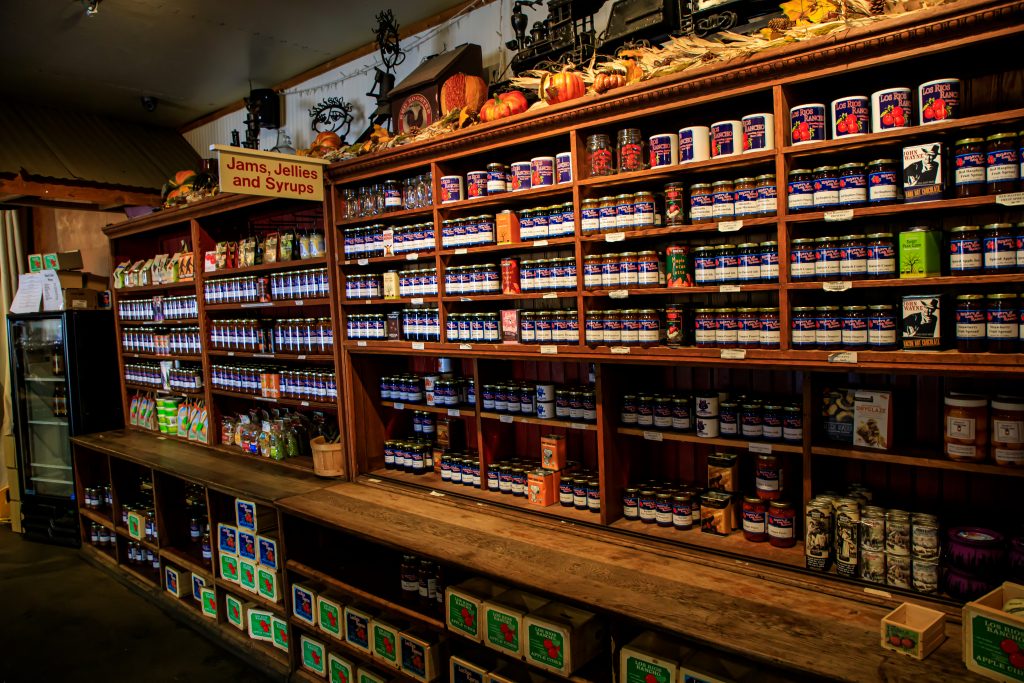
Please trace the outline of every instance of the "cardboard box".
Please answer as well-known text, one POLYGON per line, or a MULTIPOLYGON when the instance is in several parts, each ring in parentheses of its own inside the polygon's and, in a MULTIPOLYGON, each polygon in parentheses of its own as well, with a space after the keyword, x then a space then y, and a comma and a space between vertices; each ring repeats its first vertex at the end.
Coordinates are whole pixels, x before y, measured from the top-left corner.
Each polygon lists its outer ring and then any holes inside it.
POLYGON ((201 600, 201 590, 206 587, 207 587, 208 583, 206 579, 196 574, 192 574, 192 595, 194 600, 199 601, 201 600))
POLYGON ((272 602, 279 603, 281 599, 280 588, 280 578, 277 572, 263 567, 257 566, 257 591, 259 595, 272 602))
POLYGON ((77 289, 86 289, 101 292, 107 289, 108 285, 108 280, 106 277, 81 271, 76 271, 58 270, 57 274, 62 290, 77 289))
POLYGON ((701 496, 701 532, 724 536, 730 535, 735 526, 736 516, 733 495, 728 493, 716 491, 709 491, 701 496))
POLYGON ((83 261, 81 252, 78 250, 73 251, 53 253, 48 253, 43 255, 44 268, 48 269, 72 271, 83 269, 83 261))
POLYGON ((722 453, 717 453, 707 458, 708 484, 708 489, 732 493, 736 493, 739 489, 738 457, 734 454, 722 453))
POLYGON ((502 343, 518 343, 520 338, 521 320, 521 311, 518 309, 504 309, 500 311, 502 343))
POLYGON ((526 662, 564 676, 568 676, 594 658, 600 650, 608 646, 608 638, 604 622, 594 613, 556 602, 551 602, 525 616, 524 623, 526 638, 526 662))
POLYGON ((357 676, 358 676, 357 683, 388 683, 389 678, 371 669, 360 666, 357 671, 358 671, 357 676))
POLYGON ((304 623, 315 627, 317 624, 317 592, 313 586, 300 583, 292 584, 292 607, 293 613, 296 618, 304 623))
POLYGON ((429 629, 421 627, 409 630, 403 630, 400 636, 400 668, 404 674, 424 683, 429 683, 438 678, 441 673, 441 651, 443 647, 443 638, 429 629))
POLYGON ((289 631, 288 622, 277 617, 273 616, 271 620, 271 624, 273 637, 273 643, 274 647, 288 653, 289 647, 289 631))
POLYGON ((546 605, 549 600, 518 590, 512 589, 484 602, 482 606, 483 619, 485 624, 484 643, 489 648, 521 658, 525 655, 524 620, 527 614, 546 605))
POLYGON ((257 593, 257 565, 251 561, 239 559, 238 568, 239 577, 238 582, 241 587, 252 593, 257 593))
POLYGON ((220 574, 223 579, 235 583, 239 583, 239 558, 234 554, 223 552, 219 552, 220 566, 220 574))
POLYGON ((217 527, 218 531, 218 547, 221 552, 234 554, 238 554, 237 529, 235 526, 222 523, 218 523, 217 527))
POLYGON ((372 657, 389 667, 395 669, 401 669, 401 663, 399 645, 399 634, 404 626, 384 619, 374 618, 371 622, 371 637, 372 657))
POLYGON ((137 540, 143 539, 145 535, 145 519, 144 515, 136 511, 130 511, 127 516, 127 530, 130 537, 137 540))
POLYGON ((345 641, 350 645, 367 654, 371 654, 371 623, 374 617, 371 613, 357 606, 351 605, 346 605, 343 610, 345 627, 345 641))
POLYGON ((478 657, 461 656, 451 656, 449 659, 449 683, 483 683, 486 676, 492 667, 491 663, 478 657))
POLYGON ((385 336, 387 340, 394 341, 402 339, 402 334, 401 321, 400 317, 401 313, 396 311, 387 312, 387 317, 385 321, 385 336))
POLYGON ((258 557, 259 564, 270 569, 277 570, 281 568, 278 564, 278 542, 276 536, 259 534, 257 537, 258 557))
POLYGON ((326 647, 323 643, 304 634, 300 634, 300 662, 302 667, 311 672, 320 676, 325 676, 327 668, 326 663, 327 658, 326 647))
POLYGON ((824 434, 829 440, 852 444, 855 403, 853 390, 845 388, 831 389, 826 388, 823 393, 822 404, 822 413, 824 434))
POLYGON ((237 544, 238 548, 237 552, 240 559, 244 559, 257 562, 257 554, 256 535, 247 531, 238 530, 237 535, 237 544))
POLYGON ((266 398, 280 398, 280 373, 273 372, 261 373, 260 377, 261 385, 261 395, 266 398))
POLYGON ((205 587, 200 590, 201 611, 204 616, 215 619, 217 618, 217 602, 215 589, 211 587, 205 587))
POLYGON ((499 244, 519 243, 521 240, 519 219, 515 212, 509 210, 505 210, 496 214, 495 219, 496 241, 499 244))
POLYGON ((678 668, 686 652, 685 648, 679 644, 647 630, 639 635, 622 648, 619 655, 619 680, 641 682, 651 680, 661 683, 677 683, 678 668))
POLYGON ((905 295, 902 300, 902 332, 903 348, 909 350, 917 350, 940 349, 943 343, 942 330, 942 296, 938 294, 905 295))
POLYGON ((566 440, 564 435, 549 434, 541 436, 540 440, 541 456, 541 464, 542 468, 552 470, 561 470, 566 468, 566 440))
POLYGON ((348 660, 334 653, 328 652, 328 680, 332 683, 356 683, 356 671, 354 665, 348 660))
POLYGON ((64 310, 94 310, 99 308, 99 294, 96 290, 77 288, 69 288, 63 290, 63 302, 64 310))
POLYGON ((277 529, 277 516, 274 510, 265 506, 259 506, 254 502, 236 498, 236 524, 239 531, 247 531, 253 533, 268 532, 277 529))
POLYGON ((245 603, 239 598, 230 593, 225 593, 225 614, 227 623, 240 630, 245 630, 245 620, 246 608, 251 607, 251 603, 245 603))
POLYGON ((906 203, 941 199, 945 188, 945 168, 943 162, 943 145, 938 141, 903 147, 903 184, 906 203))
POLYGON ((919 278, 931 276, 938 276, 942 274, 942 231, 924 228, 913 228, 899 233, 899 245, 898 249, 900 278, 919 278))
POLYGON ((854 395, 854 416, 853 445, 858 447, 888 450, 891 445, 890 436, 893 432, 892 397, 889 391, 877 391, 857 390, 854 395))
POLYGON ((962 611, 962 649, 964 662, 968 670, 986 677, 1002 681, 1024 681, 1024 668, 1020 653, 1024 650, 1024 615, 1007 613, 1003 608, 1010 599, 1024 599, 1024 585, 1006 582, 977 600, 965 604, 962 611), (1017 645, 1016 660, 1002 648, 1005 641, 1011 641, 1017 645))
POLYGON ((445 619, 449 630, 478 642, 483 642, 483 630, 480 624, 482 603, 504 592, 506 588, 481 577, 475 577, 454 586, 447 587, 445 593, 445 619))
POLYGON ((945 613, 909 603, 904 603, 881 619, 880 641, 882 648, 921 660, 925 658, 945 640, 945 613))
POLYGON ((28 268, 30 273, 34 273, 42 271, 45 268, 43 255, 38 253, 28 255, 28 268))
POLYGON ((273 638, 272 629, 272 620, 274 616, 272 612, 260 609, 251 608, 247 610, 246 615, 247 630, 250 638, 267 642, 271 642, 273 638))
POLYGON ((549 506, 558 502, 558 492, 560 480, 560 474, 559 470, 541 469, 530 470, 527 474, 527 486, 528 502, 540 506, 549 506))
POLYGON ((344 605, 338 597, 329 593, 318 593, 316 597, 317 625, 320 631, 338 640, 344 640, 344 605))
POLYGON ((164 586, 166 591, 178 598, 184 597, 188 595, 191 584, 191 574, 188 570, 183 570, 167 565, 164 569, 164 586))
POLYGON ((388 271, 383 274, 383 298, 388 299, 396 299, 400 297, 400 292, 399 281, 400 277, 398 271, 388 271))

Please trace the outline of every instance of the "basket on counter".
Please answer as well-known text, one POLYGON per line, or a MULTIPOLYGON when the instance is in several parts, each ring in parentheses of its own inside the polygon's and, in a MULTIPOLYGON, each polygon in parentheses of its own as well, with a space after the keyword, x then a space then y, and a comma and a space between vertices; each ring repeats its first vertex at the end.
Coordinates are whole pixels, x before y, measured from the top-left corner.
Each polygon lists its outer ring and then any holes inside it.
POLYGON ((346 473, 344 459, 343 445, 340 441, 335 443, 327 443, 323 436, 319 436, 309 441, 312 451, 314 475, 325 477, 343 477, 346 473))

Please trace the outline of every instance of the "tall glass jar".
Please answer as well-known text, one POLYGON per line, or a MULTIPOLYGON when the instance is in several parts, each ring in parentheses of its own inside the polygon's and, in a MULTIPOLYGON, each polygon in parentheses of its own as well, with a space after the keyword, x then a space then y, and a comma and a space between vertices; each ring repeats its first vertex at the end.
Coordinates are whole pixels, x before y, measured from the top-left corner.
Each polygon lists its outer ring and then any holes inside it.
POLYGON ((640 129, 634 128, 629 128, 618 131, 617 138, 617 160, 619 173, 639 171, 644 169, 644 156, 643 142, 640 129))
POLYGON ((609 136, 605 134, 596 134, 587 137, 586 154, 586 161, 590 176, 604 176, 613 175, 615 171, 613 152, 609 136))

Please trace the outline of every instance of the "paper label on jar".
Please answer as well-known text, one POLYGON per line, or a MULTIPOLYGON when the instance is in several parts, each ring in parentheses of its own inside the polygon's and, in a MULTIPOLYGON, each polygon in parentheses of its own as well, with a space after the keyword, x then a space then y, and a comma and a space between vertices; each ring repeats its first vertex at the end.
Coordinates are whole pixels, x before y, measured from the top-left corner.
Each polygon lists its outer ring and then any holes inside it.
POLYGON ((1007 465, 1019 465, 1024 464, 1024 450, 1015 450, 1011 449, 995 448, 993 452, 994 459, 1000 464, 1007 465))
POLYGON ((607 233, 605 236, 605 241, 610 243, 624 241, 625 239, 625 232, 615 232, 613 233, 607 233))
POLYGON ((1005 206, 1019 206, 1024 205, 1024 192, 1016 192, 1014 193, 1009 193, 1001 194, 996 197, 996 203, 1005 206))
POLYGON ((841 292, 846 291, 852 288, 852 282, 848 281, 828 281, 823 283, 823 290, 829 292, 841 292))
POLYGON ((824 212, 824 220, 827 222, 836 222, 852 220, 854 216, 854 209, 845 209, 843 210, 832 210, 824 212))
POLYGON ((846 352, 839 352, 831 353, 828 357, 828 363, 843 363, 856 364, 858 361, 858 352, 848 351, 846 352))
POLYGON ((718 223, 718 232, 732 232, 739 231, 743 226, 743 220, 735 220, 733 221, 722 221, 718 223))
POLYGON ((643 434, 645 440, 655 441, 659 442, 663 440, 663 436, 662 432, 654 431, 644 431, 643 434))
MULTIPOLYGON (((966 440, 975 440, 975 420, 970 418, 960 418, 951 416, 946 418, 946 436, 950 438, 966 440)), ((956 444, 948 444, 951 453, 956 444)), ((974 452, 974 447, 972 445, 969 450, 972 456, 974 452)))
POLYGON ((1024 443, 1022 436, 1024 433, 1024 422, 1011 420, 1003 420, 993 419, 993 433, 991 438, 993 442, 1008 443, 1017 444, 1024 443))
MULTIPOLYGON (((977 454, 977 447, 973 446, 947 443, 946 448, 948 455, 966 458, 975 458, 977 454)), ((961 437, 964 438, 974 438, 972 437, 961 437)))
POLYGON ((743 360, 746 356, 746 349, 721 349, 720 354, 720 359, 737 360, 743 360))

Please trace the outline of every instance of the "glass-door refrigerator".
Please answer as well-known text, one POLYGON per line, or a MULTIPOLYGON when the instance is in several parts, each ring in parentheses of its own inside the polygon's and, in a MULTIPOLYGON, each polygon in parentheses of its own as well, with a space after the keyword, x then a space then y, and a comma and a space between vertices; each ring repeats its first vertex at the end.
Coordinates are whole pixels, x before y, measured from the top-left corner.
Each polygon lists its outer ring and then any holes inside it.
POLYGON ((30 314, 8 315, 8 333, 12 386, 13 422, 18 454, 19 483, 22 495, 23 527, 27 538, 75 546, 79 543, 78 516, 70 436, 123 427, 123 421, 115 329, 111 310, 92 310, 30 314))

